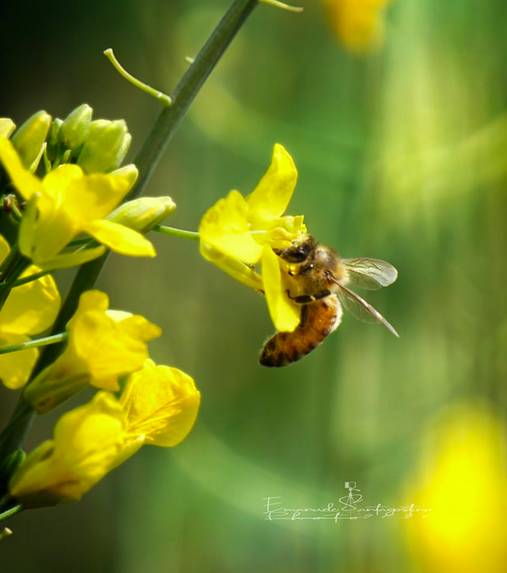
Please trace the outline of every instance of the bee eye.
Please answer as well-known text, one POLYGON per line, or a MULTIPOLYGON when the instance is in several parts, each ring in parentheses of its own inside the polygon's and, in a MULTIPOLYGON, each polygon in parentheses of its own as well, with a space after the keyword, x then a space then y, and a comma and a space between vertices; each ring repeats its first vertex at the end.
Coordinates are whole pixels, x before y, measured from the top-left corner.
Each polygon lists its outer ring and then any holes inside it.
POLYGON ((284 259, 288 262, 296 263, 300 263, 307 259, 308 254, 305 250, 301 248, 295 249, 287 249, 282 255, 284 259))

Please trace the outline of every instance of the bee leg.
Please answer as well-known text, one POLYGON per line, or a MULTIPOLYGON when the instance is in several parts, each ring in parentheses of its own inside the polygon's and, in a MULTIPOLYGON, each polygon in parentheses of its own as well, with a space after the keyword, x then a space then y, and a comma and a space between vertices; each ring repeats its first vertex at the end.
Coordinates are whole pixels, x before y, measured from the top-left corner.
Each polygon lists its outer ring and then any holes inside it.
POLYGON ((299 304, 307 304, 314 301, 315 300, 313 296, 311 295, 304 295, 292 296, 290 292, 291 291, 287 289, 287 294, 290 299, 299 304))
POLYGON ((289 290, 286 290, 287 294, 290 299, 299 304, 307 304, 326 297, 331 294, 329 290, 322 291, 314 295, 299 295, 294 297, 291 295, 289 290))

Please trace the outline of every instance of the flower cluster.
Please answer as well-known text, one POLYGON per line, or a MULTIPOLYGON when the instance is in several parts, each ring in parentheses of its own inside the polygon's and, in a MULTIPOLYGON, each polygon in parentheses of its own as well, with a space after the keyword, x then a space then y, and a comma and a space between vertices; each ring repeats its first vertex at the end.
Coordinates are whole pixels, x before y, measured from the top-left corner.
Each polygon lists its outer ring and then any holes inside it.
POLYGON ((135 453, 144 445, 171 447, 181 442, 192 428, 198 412, 200 396, 191 377, 178 369, 157 365, 150 360, 146 360, 143 367, 130 375, 119 399, 111 392, 99 391, 90 402, 63 415, 55 427, 54 438, 43 443, 30 453, 11 479, 9 492, 28 507, 53 504, 62 500, 77 500, 109 472, 135 453))
POLYGON ((78 499, 110 471, 147 444, 168 447, 178 444, 191 430, 198 412, 200 396, 191 377, 176 368, 156 364, 149 358, 148 343, 162 334, 160 328, 142 316, 109 308, 108 295, 96 290, 84 290, 70 319, 50 336, 46 336, 59 315, 62 300, 51 271, 83 265, 108 251, 135 257, 155 257, 155 248, 145 235, 167 217, 176 207, 169 197, 148 197, 125 202, 139 175, 134 165, 121 166, 131 139, 124 121, 92 120, 92 108, 82 104, 64 120, 54 119, 42 110, 31 117, 18 130, 11 119, 0 118, 0 231, 0 380, 8 389, 22 389, 22 405, 42 415, 88 386, 98 390, 90 402, 64 414, 56 424, 54 438, 41 444, 25 457, 2 449, 4 442, 0 441, 0 490, 25 508, 78 499), (53 342, 61 345, 51 361, 41 359, 39 347, 53 342))

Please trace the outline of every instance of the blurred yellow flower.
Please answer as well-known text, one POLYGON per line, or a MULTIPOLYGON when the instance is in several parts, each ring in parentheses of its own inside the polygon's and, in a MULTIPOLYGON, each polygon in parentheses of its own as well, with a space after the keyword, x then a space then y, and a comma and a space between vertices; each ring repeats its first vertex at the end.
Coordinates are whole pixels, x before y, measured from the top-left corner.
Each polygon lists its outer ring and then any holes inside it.
POLYGON ((349 51, 357 53, 367 53, 380 47, 384 40, 384 14, 386 6, 390 3, 390 0, 323 0, 329 15, 330 23, 338 38, 349 51))
POLYGON ((92 290, 82 293, 77 311, 67 325, 68 339, 66 348, 56 361, 40 373, 25 391, 25 397, 40 413, 49 410, 88 384, 100 388, 115 391, 119 389, 118 378, 131 373, 141 368, 148 357, 147 342, 161 335, 161 329, 141 316, 119 311, 108 310, 109 302, 106 294, 96 290, 92 290))
POLYGON ((439 573, 504 573, 507 568, 507 547, 504 524, 507 511, 507 429, 490 415, 478 409, 460 408, 450 414, 446 421, 442 422, 428 441, 428 451, 417 482, 416 503, 431 510, 427 518, 409 521, 409 539, 418 562, 427 563, 429 570, 439 573))
POLYGON ((140 371, 131 375, 119 401, 113 394, 102 391, 96 394, 92 401, 63 415, 55 427, 54 439, 43 443, 30 454, 11 479, 10 493, 27 507, 53 504, 65 500, 77 500, 109 472, 135 453, 145 444, 150 444, 165 447, 175 446, 185 438, 194 424, 199 406, 200 396, 191 377, 179 370, 165 366, 158 366, 148 359, 140 371))
POLYGON ((104 247, 64 254, 60 253, 79 233, 86 233, 113 251, 130 256, 155 256, 154 247, 142 234, 105 218, 123 199, 136 180, 138 170, 133 166, 127 166, 112 173, 85 175, 80 166, 65 164, 50 172, 41 180, 25 169, 13 145, 5 137, 0 137, 0 158, 15 187, 28 203, 21 224, 19 238, 20 252, 34 262, 45 268, 55 268, 80 264, 104 253, 104 247))
MULTIPOLYGON (((51 276, 47 275, 36 280, 17 287, 13 288, 0 311, 0 346, 4 346, 26 342, 33 336, 46 330, 52 325, 60 308, 61 300, 59 292, 54 280, 51 276)), ((0 379, 8 388, 17 389, 23 386, 28 379, 38 356, 38 350, 33 348, 0 356, 0 379)), ((10 248, 4 238, 0 235, 0 265, 8 255, 10 248)), ((31 266, 20 276, 23 278, 39 272, 39 267, 31 266)))
POLYGON ((235 190, 231 191, 226 197, 221 199, 207 211, 201 221, 199 230, 202 256, 244 284, 265 293, 270 314, 278 331, 293 331, 300 322, 300 307, 287 297, 285 280, 286 274, 283 261, 275 254, 274 249, 284 249, 307 233, 302 216, 283 216, 293 194, 297 180, 297 170, 292 158, 282 145, 278 144, 274 146, 271 165, 252 193, 245 197, 235 190), (255 270, 256 264, 262 267, 259 275, 255 270))

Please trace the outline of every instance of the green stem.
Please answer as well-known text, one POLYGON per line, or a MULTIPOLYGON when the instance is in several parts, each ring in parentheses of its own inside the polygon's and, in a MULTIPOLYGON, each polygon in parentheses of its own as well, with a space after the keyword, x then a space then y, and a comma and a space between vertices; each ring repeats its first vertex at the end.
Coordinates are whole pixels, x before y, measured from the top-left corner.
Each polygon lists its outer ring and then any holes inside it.
POLYGON ((44 270, 27 276, 16 280, 11 284, 12 288, 26 284, 37 280, 51 273, 51 271, 49 270, 44 270))
POLYGON ((259 0, 259 2, 268 5, 287 11, 295 13, 300 13, 304 11, 302 7, 293 6, 279 0, 259 0))
POLYGON ((0 309, 3 307, 13 287, 15 282, 22 273, 29 265, 29 260, 20 253, 16 245, 14 245, 11 250, 8 256, 4 262, 0 270, 0 276, 1 280, 0 287, 0 309))
POLYGON ((180 229, 164 225, 158 225, 153 228, 153 231, 159 232, 163 234, 180 238, 188 239, 193 240, 199 240, 199 233, 197 232, 180 229))
POLYGON ((63 341, 67 339, 68 335, 65 331, 61 333, 52 335, 44 337, 34 339, 24 342, 0 347, 0 355, 26 350, 32 348, 36 348, 41 346, 45 346, 58 343, 63 341))
POLYGON ((120 63, 116 57, 112 49, 111 48, 104 51, 103 53, 107 58, 119 74, 135 87, 148 94, 167 106, 171 105, 172 101, 171 97, 158 90, 153 88, 147 84, 136 78, 125 69, 120 63))
MULTIPOLYGON (((129 200, 142 194, 153 174, 164 152, 200 89, 221 58, 227 48, 258 3, 258 0, 234 0, 224 16, 218 24, 201 50, 176 87, 172 96, 172 105, 163 109, 135 161, 140 173, 137 184, 125 200, 129 200)), ((107 251, 103 256, 81 266, 73 282, 64 304, 53 327, 53 333, 61 332, 76 310, 81 294, 94 286, 108 255, 107 251)), ((17 449, 22 442, 33 418, 33 408, 21 397, 11 420, 0 436, 0 459, 17 449)), ((57 357, 62 348, 60 343, 45 348, 34 370, 33 378, 57 357)))
POLYGON ((8 518, 22 510, 22 506, 23 505, 19 504, 1 513, 0 514, 0 521, 4 520, 8 518))

